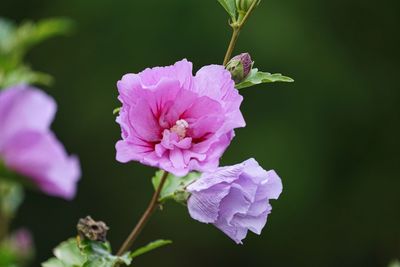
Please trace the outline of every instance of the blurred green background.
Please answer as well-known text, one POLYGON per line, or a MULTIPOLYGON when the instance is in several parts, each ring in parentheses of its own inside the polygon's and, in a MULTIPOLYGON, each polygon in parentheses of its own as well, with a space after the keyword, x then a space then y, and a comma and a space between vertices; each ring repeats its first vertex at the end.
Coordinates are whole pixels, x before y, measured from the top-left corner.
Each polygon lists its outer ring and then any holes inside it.
MULTIPOLYGON (((394 0, 372 1, 264 0, 240 36, 236 53, 250 51, 260 70, 285 73, 297 81, 293 84, 265 84, 240 91, 245 98, 242 108, 248 127, 236 131, 237 135, 222 160, 222 164, 233 164, 254 156, 264 168, 274 168, 283 179, 284 191, 279 200, 272 203, 273 211, 261 237, 250 234, 242 247, 238 246, 212 226, 199 223, 190 218, 185 208, 172 203, 154 217, 139 239, 137 246, 158 238, 174 239, 174 244, 137 259, 135 266, 269 266, 274 267, 299 266, 386 266, 390 260, 400 256, 400 152, 399 137, 400 94, 397 78, 399 74, 399 2, 394 0)), ((59 109, 53 128, 70 152, 80 155, 83 172, 77 198, 71 203, 30 191, 13 226, 26 226, 34 232, 37 252, 36 266, 51 255, 51 249, 61 241, 76 234, 74 228, 78 218, 89 214, 108 223, 111 228, 109 238, 116 250, 145 208, 152 192, 150 181, 154 169, 134 163, 122 165, 116 162, 114 145, 121 132, 111 111, 120 104, 117 100, 116 81, 126 72, 137 72, 149 66, 168 65, 185 57, 194 62, 195 70, 209 63, 221 63, 230 37, 226 14, 216 0, 198 1, 170 0, 147 1, 63 0, 3 0, 0 5, 0 15, 19 22, 58 16, 69 17, 77 23, 73 36, 55 38, 40 45, 29 54, 27 59, 35 69, 53 74, 57 84, 45 90, 58 101, 59 109)))

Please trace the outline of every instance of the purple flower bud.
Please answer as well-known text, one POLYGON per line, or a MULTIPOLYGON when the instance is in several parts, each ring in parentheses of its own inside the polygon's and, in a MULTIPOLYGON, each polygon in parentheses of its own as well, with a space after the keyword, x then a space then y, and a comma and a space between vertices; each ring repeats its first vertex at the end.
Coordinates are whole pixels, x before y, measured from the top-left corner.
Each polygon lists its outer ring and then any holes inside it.
POLYGON ((226 68, 231 74, 232 78, 235 82, 235 83, 239 83, 243 81, 249 74, 252 68, 253 64, 253 62, 249 53, 243 53, 234 57, 227 63, 226 68))
POLYGON ((9 241, 10 247, 16 253, 23 257, 27 257, 33 253, 33 239, 31 234, 29 230, 23 228, 14 232, 11 236, 9 241))
POLYGON ((269 199, 277 199, 282 191, 282 185, 281 180, 274 170, 266 171, 260 167, 256 160, 250 159, 239 164, 232 166, 218 168, 215 172, 204 173, 199 179, 187 188, 191 195, 188 201, 188 207, 191 217, 201 222, 213 224, 240 245, 246 236, 249 230, 257 234, 260 234, 267 221, 267 217, 272 208, 269 203, 269 199))

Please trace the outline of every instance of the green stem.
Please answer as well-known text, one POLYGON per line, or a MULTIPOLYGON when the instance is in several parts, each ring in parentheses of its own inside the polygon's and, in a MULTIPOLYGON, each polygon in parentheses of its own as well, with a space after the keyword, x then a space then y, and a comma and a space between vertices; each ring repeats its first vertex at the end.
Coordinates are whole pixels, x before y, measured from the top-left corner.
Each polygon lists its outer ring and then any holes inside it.
POLYGON ((251 14, 254 10, 259 1, 258 0, 254 0, 252 4, 246 13, 243 15, 244 14, 240 12, 238 20, 235 22, 231 23, 231 26, 233 30, 232 36, 226 53, 224 59, 223 64, 224 66, 228 63, 231 58, 237 41, 239 36, 240 32, 247 21, 251 14))
POLYGON ((169 173, 165 170, 164 172, 158 187, 153 195, 151 200, 147 208, 138 222, 132 231, 119 250, 117 254, 119 256, 121 256, 128 251, 141 232, 153 213, 159 205, 160 204, 159 199, 160 194, 163 187, 165 183, 167 177, 169 173))
POLYGON ((233 27, 233 31, 231 39, 226 53, 224 58, 223 65, 225 66, 229 61, 231 57, 235 46, 238 38, 239 36, 240 31, 237 27, 233 27))
POLYGON ((10 221, 9 218, 2 213, 0 211, 0 241, 1 241, 7 236, 9 228, 10 221))

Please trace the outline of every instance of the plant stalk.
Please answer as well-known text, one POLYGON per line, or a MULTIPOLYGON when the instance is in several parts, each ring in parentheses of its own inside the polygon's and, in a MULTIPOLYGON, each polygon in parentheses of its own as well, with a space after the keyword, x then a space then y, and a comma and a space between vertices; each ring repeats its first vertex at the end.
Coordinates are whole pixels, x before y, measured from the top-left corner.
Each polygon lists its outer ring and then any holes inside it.
POLYGON ((153 195, 151 200, 147 208, 138 222, 132 231, 119 250, 117 254, 119 256, 121 256, 128 251, 143 229, 146 224, 149 220, 151 216, 159 205, 159 197, 162 189, 165 183, 167 177, 169 173, 165 170, 161 179, 158 187, 153 195))
POLYGON ((239 19, 236 21, 230 24, 233 30, 232 36, 227 50, 224 59, 223 64, 224 66, 228 63, 231 58, 237 41, 239 36, 240 32, 247 21, 251 14, 254 10, 259 1, 258 0, 254 0, 252 4, 248 10, 243 17, 243 14, 239 14, 239 19))
POLYGON ((9 228, 9 218, 0 212, 0 241, 1 241, 7 236, 9 228))
POLYGON ((226 53, 225 56, 223 63, 224 66, 228 63, 231 58, 232 54, 236 44, 238 37, 239 37, 240 29, 236 27, 233 27, 233 30, 231 39, 226 53))

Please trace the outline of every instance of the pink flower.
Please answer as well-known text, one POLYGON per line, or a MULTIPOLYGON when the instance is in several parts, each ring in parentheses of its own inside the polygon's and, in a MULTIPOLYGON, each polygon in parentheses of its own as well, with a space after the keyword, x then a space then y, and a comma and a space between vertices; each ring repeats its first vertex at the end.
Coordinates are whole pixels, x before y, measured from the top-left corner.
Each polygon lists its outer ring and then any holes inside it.
POLYGON ((123 105, 117 120, 122 130, 122 139, 116 143, 117 157, 119 162, 138 161, 147 165, 158 167, 179 176, 186 175, 190 170, 207 171, 218 168, 220 158, 234 136, 234 129, 246 126, 239 108, 243 98, 234 87, 234 82, 231 78, 231 74, 222 66, 216 65, 205 66, 198 71, 196 76, 192 76, 192 63, 184 59, 171 66, 147 69, 137 74, 125 74, 117 84, 119 92, 119 99, 123 105))
POLYGON ((75 196, 77 182, 80 176, 80 168, 78 159, 75 156, 69 157, 64 148, 49 128, 56 111, 56 104, 53 99, 38 89, 26 86, 15 86, 0 92, 0 160, 4 163, 6 167, 27 177, 44 192, 50 195, 71 199, 75 196))

